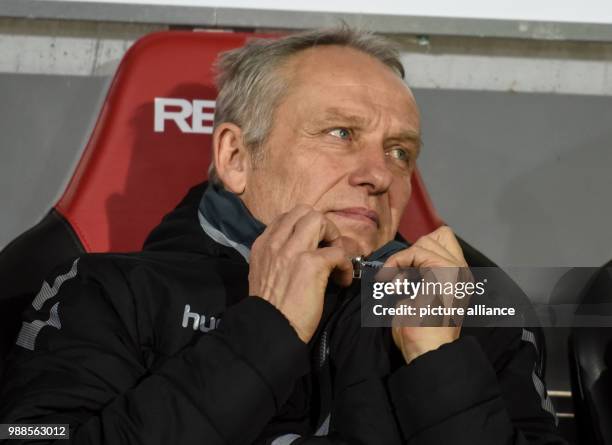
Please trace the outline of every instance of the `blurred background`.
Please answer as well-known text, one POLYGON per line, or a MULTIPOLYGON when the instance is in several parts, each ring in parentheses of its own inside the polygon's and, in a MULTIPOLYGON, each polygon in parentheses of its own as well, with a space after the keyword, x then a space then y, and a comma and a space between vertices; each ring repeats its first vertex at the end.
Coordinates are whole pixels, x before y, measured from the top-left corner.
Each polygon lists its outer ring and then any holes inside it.
MULTIPOLYGON (((575 4, 550 0, 501 2, 439 0, 426 3, 382 1, 313 1, 297 6, 273 1, 153 0, 108 1, 2 0, 0 8, 0 249, 43 217, 62 192, 90 134, 114 71, 123 54, 139 37, 157 30, 180 29, 208 31, 287 31, 346 23, 379 32, 398 42, 407 76, 421 109, 425 143, 419 167, 438 212, 458 234, 501 266, 599 266, 612 259, 612 72, 612 2, 592 0, 575 4)), ((548 355, 547 382, 563 421, 573 416, 567 367, 567 329, 547 329, 548 355)), ((571 421, 563 425, 571 430, 571 421)))

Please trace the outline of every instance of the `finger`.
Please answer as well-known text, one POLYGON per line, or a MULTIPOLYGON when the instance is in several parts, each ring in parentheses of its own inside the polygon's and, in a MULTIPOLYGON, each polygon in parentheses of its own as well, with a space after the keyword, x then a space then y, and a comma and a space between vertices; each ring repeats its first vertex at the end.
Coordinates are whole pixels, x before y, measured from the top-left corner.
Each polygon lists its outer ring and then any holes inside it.
POLYGON ((441 244, 456 258, 460 259, 464 261, 464 257, 463 252, 459 243, 452 229, 448 226, 444 225, 427 235, 436 240, 441 244))
POLYGON ((414 245, 420 246, 437 254, 442 257, 445 257, 451 263, 457 263, 462 260, 454 257, 452 253, 447 250, 440 242, 433 238, 427 235, 425 235, 417 240, 414 245))
POLYGON ((454 261, 450 265, 448 259, 439 255, 438 254, 423 247, 415 244, 408 248, 395 254, 388 258, 384 264, 384 267, 394 267, 398 268, 405 267, 446 267, 450 266, 457 267, 454 261))
POLYGON ((352 257, 363 256, 367 253, 362 251, 362 248, 358 242, 352 238, 345 236, 341 236, 329 244, 330 247, 338 247, 342 248, 347 256, 352 257))
POLYGON ((336 225, 328 218, 318 211, 312 210, 301 217, 295 224, 294 229, 285 246, 288 252, 300 252, 304 250, 313 250, 318 248, 320 243, 324 242, 329 245, 341 237, 340 232, 336 225))
POLYGON ((323 230, 320 237, 320 242, 327 244, 331 244, 335 241, 341 237, 341 233, 339 229, 332 220, 325 216, 324 217, 324 225, 323 230))
POLYGON ((270 245, 279 247, 284 245, 289 237, 292 235, 296 222, 313 210, 311 206, 303 205, 298 205, 288 212, 281 214, 270 223, 262 235, 270 245))
POLYGON ((353 267, 352 263, 348 258, 345 251, 343 249, 336 247, 326 247, 317 249, 314 253, 314 255, 319 257, 324 263, 324 267, 331 272, 333 272, 332 277, 335 282, 341 286, 346 287, 352 283, 353 277, 353 267))

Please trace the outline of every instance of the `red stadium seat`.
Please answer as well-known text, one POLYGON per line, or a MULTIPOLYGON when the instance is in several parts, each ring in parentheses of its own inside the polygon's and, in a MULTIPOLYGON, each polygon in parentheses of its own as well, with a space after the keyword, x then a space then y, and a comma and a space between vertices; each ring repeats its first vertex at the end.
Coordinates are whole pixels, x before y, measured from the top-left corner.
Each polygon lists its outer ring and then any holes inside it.
MULTIPOLYGON (((139 40, 126 54, 116 74, 96 126, 81 160, 66 191, 55 207, 74 230, 87 252, 128 251, 140 249, 147 234, 160 221, 162 216, 173 208, 190 186, 205 179, 210 159, 212 104, 216 97, 211 67, 219 52, 242 45, 252 34, 188 32, 162 32, 149 35, 139 40)), ((441 222, 430 202, 419 174, 413 179, 413 195, 401 227, 402 234, 410 240, 438 228, 441 222)))
MULTIPOLYGON (((0 302, 0 360, 11 343, 20 325, 18 314, 32 299, 45 276, 57 265, 82 252, 123 252, 139 250, 148 233, 181 199, 190 187, 205 180, 210 158, 212 115, 216 95, 212 66, 219 52, 243 45, 254 34, 170 31, 151 34, 137 41, 125 55, 116 73, 92 134, 69 184, 61 197, 42 221, 9 244, 0 255, 0 278, 5 286, 0 302)), ((413 178, 413 194, 401 226, 401 232, 409 241, 433 230, 442 224, 429 199, 418 172, 413 178)))

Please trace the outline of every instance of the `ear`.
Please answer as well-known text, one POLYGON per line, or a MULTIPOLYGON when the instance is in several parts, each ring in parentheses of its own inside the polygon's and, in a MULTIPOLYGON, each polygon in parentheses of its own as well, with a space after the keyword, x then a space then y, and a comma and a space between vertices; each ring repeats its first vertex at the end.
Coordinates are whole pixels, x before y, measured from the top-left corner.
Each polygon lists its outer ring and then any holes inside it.
POLYGON ((239 195, 243 193, 246 186, 248 170, 248 164, 250 160, 248 151, 243 142, 243 137, 241 128, 234 124, 227 122, 220 125, 216 128, 213 137, 213 153, 216 170, 219 178, 227 190, 239 195))

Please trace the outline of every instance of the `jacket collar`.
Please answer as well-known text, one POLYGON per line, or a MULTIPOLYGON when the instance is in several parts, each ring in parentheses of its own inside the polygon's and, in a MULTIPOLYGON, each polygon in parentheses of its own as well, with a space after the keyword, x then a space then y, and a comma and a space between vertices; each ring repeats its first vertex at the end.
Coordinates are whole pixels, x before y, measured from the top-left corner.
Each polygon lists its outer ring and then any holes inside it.
POLYGON ((202 228, 209 237, 220 244, 233 248, 241 254, 247 262, 249 262, 250 250, 256 238, 260 236, 265 229, 265 225, 256 219, 236 195, 215 184, 209 183, 200 201, 198 212, 198 217, 202 228))

